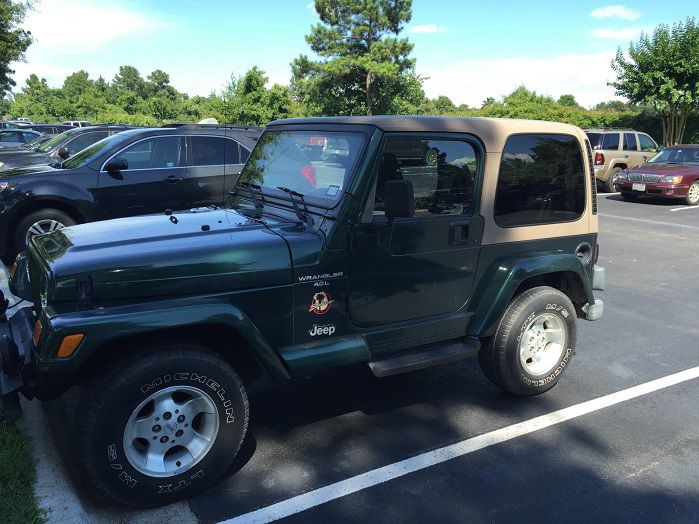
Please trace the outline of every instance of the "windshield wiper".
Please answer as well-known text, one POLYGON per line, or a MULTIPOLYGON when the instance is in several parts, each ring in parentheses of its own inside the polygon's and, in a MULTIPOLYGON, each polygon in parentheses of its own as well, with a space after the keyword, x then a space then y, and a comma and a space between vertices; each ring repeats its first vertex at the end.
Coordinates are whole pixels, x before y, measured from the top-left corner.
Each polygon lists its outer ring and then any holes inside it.
POLYGON ((312 216, 311 216, 304 198, 303 194, 295 191, 286 187, 277 186, 278 189, 286 193, 291 197, 290 199, 296 215, 301 222, 311 227, 313 226, 314 222, 312 216), (303 205, 304 209, 302 212, 298 204, 297 199, 298 197, 303 205))
POLYGON ((247 189, 250 197, 252 199, 255 210, 259 212, 263 209, 264 205, 263 206, 264 199, 261 186, 253 183, 239 181, 236 185, 241 186, 247 189))

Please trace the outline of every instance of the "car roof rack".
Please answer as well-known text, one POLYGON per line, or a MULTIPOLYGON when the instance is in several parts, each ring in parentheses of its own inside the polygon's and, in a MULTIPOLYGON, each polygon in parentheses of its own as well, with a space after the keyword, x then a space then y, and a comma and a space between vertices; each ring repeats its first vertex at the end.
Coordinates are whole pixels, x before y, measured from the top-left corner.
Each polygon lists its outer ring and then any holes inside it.
POLYGON ((257 130, 261 131, 263 128, 258 126, 234 124, 203 124, 181 123, 172 123, 168 124, 165 124, 160 127, 165 128, 192 129, 225 129, 248 130, 257 130))

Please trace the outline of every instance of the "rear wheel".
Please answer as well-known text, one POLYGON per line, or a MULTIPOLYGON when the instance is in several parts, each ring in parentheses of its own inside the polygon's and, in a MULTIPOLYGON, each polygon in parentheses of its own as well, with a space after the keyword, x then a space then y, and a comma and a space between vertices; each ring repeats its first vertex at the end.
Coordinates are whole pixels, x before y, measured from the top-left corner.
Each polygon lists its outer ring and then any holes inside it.
POLYGON ((622 170, 621 168, 613 168, 610 172, 609 177, 605 183, 605 188, 607 192, 615 192, 617 191, 614 185, 619 176, 622 170))
POLYGON ((62 211, 50 208, 46 208, 32 212, 27 215, 18 222, 14 234, 14 242, 15 254, 25 250, 31 238, 37 235, 49 233, 62 229, 68 226, 75 225, 76 221, 67 214, 62 211))
POLYGON ((573 305, 565 294, 549 286, 541 286, 526 291, 514 299, 503 316, 494 336, 482 347, 479 359, 483 371, 490 380, 503 389, 517 396, 528 396, 542 393, 552 388, 558 381, 574 353, 576 337, 576 312, 573 305))
POLYGON ((699 202, 699 181, 694 181, 688 189, 687 196, 685 197, 685 201, 687 205, 697 205, 699 202))
POLYGON ((145 348, 140 355, 94 378, 81 397, 75 418, 76 451, 81 467, 98 493, 120 504, 141 507, 159 506, 192 496, 210 486, 228 469, 240 449, 248 425, 248 400, 242 381, 228 362, 201 346, 193 344, 179 344, 158 348, 145 348))

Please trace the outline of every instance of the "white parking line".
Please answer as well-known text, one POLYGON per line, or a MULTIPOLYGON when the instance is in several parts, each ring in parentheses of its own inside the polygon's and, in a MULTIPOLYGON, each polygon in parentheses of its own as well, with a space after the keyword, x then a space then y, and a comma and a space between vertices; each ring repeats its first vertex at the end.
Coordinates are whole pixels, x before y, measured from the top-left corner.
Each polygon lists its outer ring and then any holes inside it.
POLYGON ((649 219, 644 219, 625 216, 611 214, 601 213, 600 212, 599 216, 607 218, 612 218, 644 223, 656 225, 663 225, 681 228, 686 229, 699 230, 699 226, 688 225, 688 224, 671 223, 649 219))
POLYGON ((667 376, 544 415, 403 460, 314 490, 222 522, 219 524, 256 523, 265 523, 290 516, 359 491, 494 445, 576 418, 595 411, 621 403, 699 377, 699 367, 694 367, 672 375, 667 376))
POLYGON ((699 206, 687 206, 683 207, 670 209, 671 213, 672 212, 687 210, 699 209, 699 206))

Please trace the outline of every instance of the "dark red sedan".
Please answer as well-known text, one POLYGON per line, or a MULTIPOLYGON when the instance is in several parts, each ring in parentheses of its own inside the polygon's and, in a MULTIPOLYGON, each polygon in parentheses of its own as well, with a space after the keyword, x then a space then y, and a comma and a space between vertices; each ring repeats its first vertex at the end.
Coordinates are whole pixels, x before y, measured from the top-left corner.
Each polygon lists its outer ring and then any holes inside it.
POLYGON ((699 144, 669 146, 661 151, 647 162, 634 168, 622 171, 615 182, 616 189, 621 192, 622 197, 628 200, 634 200, 640 196, 650 196, 683 200, 687 205, 697 205, 699 201, 699 144))

